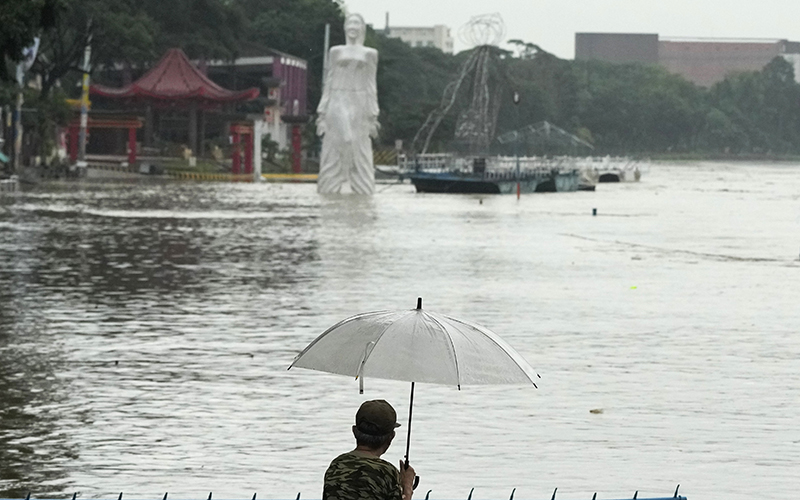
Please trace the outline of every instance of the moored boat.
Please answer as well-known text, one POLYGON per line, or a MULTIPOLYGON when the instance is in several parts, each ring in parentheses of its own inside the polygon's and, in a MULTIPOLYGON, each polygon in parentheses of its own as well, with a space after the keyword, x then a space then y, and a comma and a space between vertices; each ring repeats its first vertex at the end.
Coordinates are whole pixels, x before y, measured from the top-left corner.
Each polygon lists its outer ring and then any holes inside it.
POLYGON ((637 182, 641 179, 642 169, 645 165, 642 160, 628 157, 616 157, 607 156, 603 157, 594 157, 580 158, 576 160, 576 163, 585 178, 593 180, 596 183, 637 182))
POLYGON ((402 155, 399 159, 400 178, 408 178, 414 185, 417 192, 501 194, 547 192, 567 192, 579 190, 580 171, 563 158, 465 157, 437 154, 439 155, 419 155, 415 157, 406 157, 402 155))

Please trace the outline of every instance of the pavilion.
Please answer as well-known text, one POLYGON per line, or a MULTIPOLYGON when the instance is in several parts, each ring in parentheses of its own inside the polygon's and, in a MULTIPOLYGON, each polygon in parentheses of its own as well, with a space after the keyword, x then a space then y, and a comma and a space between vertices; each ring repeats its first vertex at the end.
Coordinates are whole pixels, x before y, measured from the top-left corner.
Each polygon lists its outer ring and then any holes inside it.
MULTIPOLYGON (((139 79, 120 88, 114 88, 101 85, 92 85, 89 93, 107 98, 145 105, 147 112, 144 125, 146 137, 152 134, 152 108, 172 110, 186 110, 188 114, 188 129, 189 147, 195 156, 198 152, 198 112, 214 111, 221 110, 224 105, 252 100, 259 96, 259 89, 254 88, 238 91, 228 90, 217 84, 191 63, 183 51, 176 47, 167 51, 160 61, 139 79)), ((129 126, 129 159, 135 160, 136 142, 135 130, 130 122, 123 124, 104 124, 112 127, 129 126)), ((245 137, 252 143, 252 129, 246 130, 238 124, 234 133, 245 137)), ((234 168, 238 167, 234 158, 234 168)), ((91 119, 88 126, 92 126, 91 119)))

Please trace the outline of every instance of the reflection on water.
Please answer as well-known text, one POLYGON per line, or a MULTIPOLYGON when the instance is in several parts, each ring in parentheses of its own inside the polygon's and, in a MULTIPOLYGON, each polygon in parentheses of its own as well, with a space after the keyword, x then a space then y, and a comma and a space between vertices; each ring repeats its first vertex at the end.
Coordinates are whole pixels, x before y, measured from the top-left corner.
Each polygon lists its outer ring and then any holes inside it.
MULTIPOLYGON (((407 410, 408 385, 369 379, 362 397, 350 379, 300 370, 285 371, 293 356, 329 325, 359 311, 412 307, 421 295, 430 309, 489 325, 516 347, 543 376, 541 389, 417 387, 412 460, 434 498, 462 498, 475 486, 477 498, 505 498, 515 486, 518 498, 545 498, 556 485, 566 498, 621 497, 640 489, 640 496, 667 496, 679 482, 689 498, 787 498, 795 493, 800 454, 795 402, 800 399, 800 342, 794 332, 798 323, 800 210, 795 167, 704 165, 700 167, 657 166, 637 184, 601 185, 595 193, 541 194, 521 198, 418 195, 407 185, 387 188, 373 198, 317 196, 312 185, 165 184, 145 186, 57 184, 0 200, 0 497, 65 496, 155 498, 168 490, 173 498, 225 497, 314 498, 320 494, 321 475, 331 458, 352 445, 348 427, 363 396, 389 398, 402 416, 407 410)), ((404 446, 395 444, 386 457, 396 463, 404 446)))
POLYGON ((61 383, 55 375, 63 368, 64 361, 57 351, 43 352, 37 345, 43 340, 35 327, 26 320, 22 304, 12 298, 4 288, 4 293, 0 294, 0 475, 3 495, 14 497, 22 497, 30 491, 39 491, 42 485, 52 485, 53 491, 60 491, 67 475, 64 464, 77 457, 67 434, 61 427, 63 418, 68 417, 59 408, 66 395, 61 383), (21 325, 10 332, 9 325, 21 325))

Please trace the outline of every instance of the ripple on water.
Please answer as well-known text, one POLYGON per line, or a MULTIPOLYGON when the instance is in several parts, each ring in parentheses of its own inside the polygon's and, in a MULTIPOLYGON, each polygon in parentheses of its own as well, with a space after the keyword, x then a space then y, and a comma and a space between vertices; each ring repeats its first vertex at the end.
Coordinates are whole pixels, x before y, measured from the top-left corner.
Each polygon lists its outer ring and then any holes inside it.
MULTIPOLYGON (((168 491, 173 498, 194 498, 209 492, 229 498, 319 497, 321 475, 331 458, 351 445, 349 426, 361 398, 383 397, 393 402, 402 418, 407 412, 408 384, 368 379, 364 397, 349 378, 299 370, 285 371, 295 354, 329 325, 359 311, 412 307, 419 295, 431 309, 488 325, 516 347, 543 376, 540 388, 418 386, 411 458, 433 498, 463 498, 474 486, 476 498, 502 498, 516 486, 518 498, 545 498, 556 487, 567 498, 619 498, 639 489, 641 496, 669 496, 679 482, 688 498, 788 498, 795 493, 800 454, 794 422, 800 387, 797 240, 800 224, 794 166, 711 164, 691 166, 655 165, 638 184, 599 185, 597 192, 503 197, 417 195, 408 185, 392 186, 371 199, 317 196, 311 184, 276 184, 51 185, 2 201, 0 216, 0 496, 65 496, 76 490, 86 497, 154 498, 168 491)), ((398 442, 386 456, 395 463, 405 451, 398 442)))

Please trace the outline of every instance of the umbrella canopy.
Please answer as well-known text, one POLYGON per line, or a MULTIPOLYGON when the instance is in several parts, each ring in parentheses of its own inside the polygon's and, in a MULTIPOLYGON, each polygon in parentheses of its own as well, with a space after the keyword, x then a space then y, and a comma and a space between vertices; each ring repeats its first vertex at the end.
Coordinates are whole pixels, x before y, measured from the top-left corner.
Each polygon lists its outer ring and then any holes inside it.
POLYGON ((356 377, 361 379, 372 377, 402 381, 454 385, 459 388, 463 385, 530 384, 536 386, 535 379, 539 377, 533 369, 508 343, 485 327, 422 309, 420 298, 417 309, 369 312, 350 317, 331 327, 311 343, 296 357, 291 366, 356 377))
POLYGON ((486 328, 475 324, 423 310, 420 297, 416 309, 395 311, 380 311, 361 314, 346 319, 328 329, 307 346, 294 360, 289 369, 296 367, 358 377, 362 394, 365 376, 411 382, 411 390, 405 461, 408 467, 411 435, 411 428, 415 382, 421 382, 461 386, 465 384, 531 384, 536 387, 535 379, 540 377, 522 357, 500 337, 486 328))

